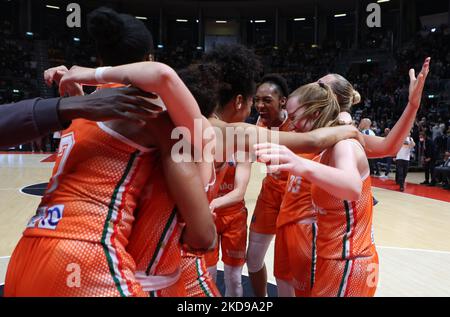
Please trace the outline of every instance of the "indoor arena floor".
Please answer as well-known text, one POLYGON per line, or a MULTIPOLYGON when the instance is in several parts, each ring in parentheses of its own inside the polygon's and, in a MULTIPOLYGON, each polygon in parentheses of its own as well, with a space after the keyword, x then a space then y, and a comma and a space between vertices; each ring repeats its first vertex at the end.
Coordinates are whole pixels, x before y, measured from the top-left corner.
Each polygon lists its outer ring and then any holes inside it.
MULTIPOLYGON (((407 179, 408 185, 405 193, 398 192, 392 184, 392 179, 385 180, 375 179, 373 193, 379 203, 374 209, 374 222, 375 240, 380 258, 380 277, 376 296, 450 296, 450 229, 450 191, 415 185, 423 181, 423 173, 410 173, 407 179)), ((0 199, 1 203, 0 220, 0 286, 3 282, 9 257, 20 237, 28 220, 34 213, 41 198, 21 192, 24 187, 47 182, 51 174, 53 162, 41 162, 49 159, 49 154, 18 154, 0 153, 0 199)), ((249 211, 249 223, 264 175, 264 165, 253 164, 252 177, 246 195, 246 204, 249 211)), ((273 269, 273 244, 266 258, 270 282, 275 283, 272 273, 273 269)), ((244 267, 244 276, 248 272, 244 267)))

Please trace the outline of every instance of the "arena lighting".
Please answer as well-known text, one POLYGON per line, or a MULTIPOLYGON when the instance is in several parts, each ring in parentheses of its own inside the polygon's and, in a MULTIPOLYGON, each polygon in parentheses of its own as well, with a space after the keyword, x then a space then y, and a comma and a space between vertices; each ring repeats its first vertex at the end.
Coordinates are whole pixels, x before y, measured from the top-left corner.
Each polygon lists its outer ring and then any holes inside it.
POLYGON ((74 42, 80 42, 80 38, 76 37, 73 38, 74 42))
POLYGON ((429 100, 430 99, 434 99, 435 97, 435 95, 428 95, 429 100))
POLYGON ((176 22, 183 22, 184 23, 189 21, 186 19, 176 19, 176 22))
POLYGON ((432 28, 431 31, 432 33, 436 32, 436 28, 432 28))
POLYGON ((28 36, 32 36, 35 34, 32 32, 26 32, 26 35, 28 36))
POLYGON ((147 17, 137 16, 136 15, 136 19, 144 20, 148 20, 148 18, 147 17))
POLYGON ((199 23, 199 20, 197 18, 196 23, 199 23))
POLYGON ((256 20, 253 22, 258 23, 264 23, 267 21, 265 20, 256 20))
POLYGON ((304 21, 307 19, 305 18, 294 18, 294 21, 304 21))
POLYGON ((198 50, 202 50, 202 47, 201 46, 197 46, 196 49, 198 50))
POLYGON ((348 15, 344 13, 342 14, 338 14, 334 15, 335 18, 344 17, 346 17, 348 15))
POLYGON ((390 0, 378 0, 377 3, 381 3, 390 2, 390 0))
POLYGON ((372 59, 367 59, 366 61, 367 63, 371 63, 372 61, 372 59))
POLYGON ((165 47, 161 44, 159 44, 158 43, 157 48, 163 48, 165 47))
POLYGON ((16 89, 13 89, 13 93, 19 93, 20 91, 16 89))
POLYGON ((250 23, 253 23, 255 21, 251 20, 250 19, 250 23))
POLYGON ((61 7, 50 5, 46 5, 46 7, 51 9, 55 9, 59 10, 60 8, 61 7))
POLYGON ((228 22, 225 20, 216 20, 215 22, 218 24, 224 24, 228 22))

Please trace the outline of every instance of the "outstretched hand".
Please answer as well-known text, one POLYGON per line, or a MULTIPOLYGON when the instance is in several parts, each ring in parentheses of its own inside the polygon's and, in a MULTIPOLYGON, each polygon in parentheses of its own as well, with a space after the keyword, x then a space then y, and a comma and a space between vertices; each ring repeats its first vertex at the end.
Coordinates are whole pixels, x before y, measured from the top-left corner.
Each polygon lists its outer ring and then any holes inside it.
POLYGON ((424 85, 429 72, 429 68, 431 59, 429 56, 424 62, 421 71, 417 77, 414 69, 410 69, 409 74, 410 79, 409 92, 409 103, 414 106, 418 108, 420 106, 424 85))

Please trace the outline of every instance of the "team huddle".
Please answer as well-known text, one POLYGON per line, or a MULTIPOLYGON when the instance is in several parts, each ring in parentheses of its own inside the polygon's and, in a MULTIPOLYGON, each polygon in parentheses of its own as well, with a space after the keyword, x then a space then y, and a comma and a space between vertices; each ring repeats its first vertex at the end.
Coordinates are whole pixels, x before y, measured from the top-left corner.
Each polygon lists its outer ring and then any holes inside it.
POLYGON ((337 74, 329 74, 291 92, 282 76, 275 74, 262 75, 262 64, 252 51, 240 45, 220 45, 205 54, 201 61, 177 72, 164 64, 151 61, 152 36, 140 20, 101 7, 88 16, 89 32, 96 42, 97 51, 102 67, 95 69, 76 66, 68 70, 64 65, 45 72, 46 83, 58 85, 61 96, 83 94, 82 85, 96 86, 98 90, 121 86, 141 89, 143 98, 160 97, 162 104, 150 109, 138 120, 118 120, 99 122, 76 119, 62 134, 56 162, 48 186, 35 214, 28 223, 9 263, 5 284, 5 296, 76 296, 211 297, 221 296, 216 284, 219 253, 224 264, 225 296, 243 297, 242 270, 247 265, 254 295, 267 296, 267 272, 264 259, 271 242, 275 237, 274 270, 279 296, 287 297, 374 296, 378 279, 378 260, 373 231, 373 199, 368 158, 388 157, 398 152, 410 130, 419 107, 425 81, 429 70, 430 58, 426 59, 418 77, 411 69, 409 101, 402 116, 386 138, 361 134, 352 124, 350 108, 361 101, 361 97, 348 80, 337 74), (249 228, 244 197, 250 179, 252 164, 256 161, 266 164, 267 170, 249 228), (177 154, 189 159, 173 160, 173 148, 178 140, 171 138, 174 129, 183 127, 193 135, 204 135, 202 142, 187 141, 192 150, 177 154), (256 125, 245 123, 253 105, 260 115, 256 125), (227 133, 231 129, 243 129, 252 132, 253 138, 227 133), (192 153, 201 153, 203 160, 192 160, 192 153))

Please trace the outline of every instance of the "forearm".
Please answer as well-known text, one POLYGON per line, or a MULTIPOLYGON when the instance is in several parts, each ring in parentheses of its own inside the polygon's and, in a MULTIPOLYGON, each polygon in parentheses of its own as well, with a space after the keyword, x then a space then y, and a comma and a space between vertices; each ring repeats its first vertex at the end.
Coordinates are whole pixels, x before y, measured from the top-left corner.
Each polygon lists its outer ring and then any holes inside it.
MULTIPOLYGON (((285 146, 296 153, 317 153, 336 144, 339 141, 351 138, 356 138, 358 133, 356 129, 351 129, 347 126, 343 126, 328 128, 322 128, 306 133, 286 132, 282 132, 275 130, 271 130, 244 123, 229 124, 229 127, 241 129, 242 133, 234 132, 234 138, 226 138, 227 142, 233 141, 234 151, 239 151, 252 152, 254 144, 263 143, 275 143, 285 146)), ((226 133, 226 131, 221 132, 226 133)))
POLYGON ((236 189, 232 191, 221 197, 214 199, 214 203, 215 209, 223 208, 231 206, 241 202, 244 199, 245 193, 238 189, 236 189))
POLYGON ((340 199, 353 201, 359 199, 362 189, 362 182, 358 173, 350 173, 347 171, 325 165, 309 160, 304 160, 305 168, 301 175, 307 179, 312 183, 336 197, 340 199))
POLYGON ((410 131, 414 123, 419 107, 420 106, 409 103, 408 104, 402 115, 390 132, 385 138, 364 135, 364 139, 366 143, 366 153, 369 158, 379 158, 393 156, 399 151, 410 131))
POLYGON ((325 149, 330 148, 340 141, 352 138, 357 138, 359 132, 355 129, 351 129, 347 126, 337 126, 339 127, 322 128, 306 133, 296 133, 280 132, 280 144, 284 145, 290 149, 295 153, 318 153, 325 149))
POLYGON ((43 136, 49 133, 67 128, 70 122, 67 122, 64 126, 61 122, 58 113, 58 98, 42 100, 44 99, 25 100, 17 103, 0 106, 0 146, 11 146, 21 144, 43 136))
POLYGON ((188 89, 173 69, 164 64, 155 62, 143 62, 115 67, 105 70, 103 76, 104 80, 108 82, 116 82, 134 86, 144 91, 156 93, 160 96, 166 106, 172 120, 176 126, 185 127, 190 130, 192 142, 195 134, 202 135, 203 130, 209 126, 202 116, 196 101, 188 89), (201 120, 202 124, 194 127, 194 119, 201 120))

